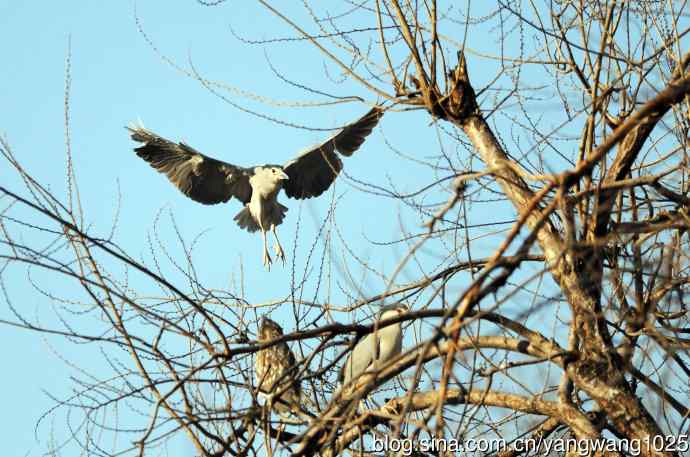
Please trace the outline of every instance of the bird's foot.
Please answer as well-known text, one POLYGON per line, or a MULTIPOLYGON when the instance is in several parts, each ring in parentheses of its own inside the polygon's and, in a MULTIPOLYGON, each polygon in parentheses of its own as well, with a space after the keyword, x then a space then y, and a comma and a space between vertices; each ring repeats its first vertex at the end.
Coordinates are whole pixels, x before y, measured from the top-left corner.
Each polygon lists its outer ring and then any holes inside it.
POLYGON ((270 268, 272 261, 272 260, 267 249, 264 249, 263 256, 263 264, 270 272, 270 268))
POLYGON ((281 245, 278 242, 275 246, 276 257, 280 259, 284 266, 286 260, 284 252, 281 245))

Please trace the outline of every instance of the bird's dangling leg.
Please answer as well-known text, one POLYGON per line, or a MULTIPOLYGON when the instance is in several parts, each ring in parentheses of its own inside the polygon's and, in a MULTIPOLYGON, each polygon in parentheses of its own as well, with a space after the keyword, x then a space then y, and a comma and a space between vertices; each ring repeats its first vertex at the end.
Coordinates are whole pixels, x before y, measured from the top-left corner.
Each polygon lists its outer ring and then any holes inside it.
POLYGON ((276 244, 275 245, 276 256, 282 261, 283 265, 285 265, 285 255, 277 235, 276 225, 272 224, 271 228, 273 233, 276 244))
POLYGON ((260 226, 263 240, 263 263, 266 268, 270 271, 270 266, 272 262, 272 260, 269 254, 268 248, 267 245, 267 239, 266 232, 262 226, 261 228, 260 226))

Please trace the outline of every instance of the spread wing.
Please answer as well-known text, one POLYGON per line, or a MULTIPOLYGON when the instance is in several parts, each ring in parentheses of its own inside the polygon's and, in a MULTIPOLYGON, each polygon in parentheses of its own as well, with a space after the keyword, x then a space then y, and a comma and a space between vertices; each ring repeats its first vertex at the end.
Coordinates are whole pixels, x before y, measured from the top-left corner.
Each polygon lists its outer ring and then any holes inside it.
POLYGON ((383 111, 379 107, 375 107, 357 121, 344 127, 341 131, 322 144, 308 150, 286 164, 283 168, 289 179, 283 183, 283 187, 287 196, 292 198, 301 199, 309 198, 321 195, 332 183, 342 169, 342 163, 336 151, 345 156, 351 156, 362 144, 383 115, 383 111))
POLYGON ((133 140, 144 144, 135 149, 137 155, 146 161, 154 168, 160 172, 166 174, 169 180, 186 195, 192 199, 203 204, 214 204, 225 202, 234 197, 246 204, 251 198, 252 189, 249 182, 252 171, 204 155, 184 143, 174 143, 165 139, 146 129, 138 127, 127 127, 133 140))

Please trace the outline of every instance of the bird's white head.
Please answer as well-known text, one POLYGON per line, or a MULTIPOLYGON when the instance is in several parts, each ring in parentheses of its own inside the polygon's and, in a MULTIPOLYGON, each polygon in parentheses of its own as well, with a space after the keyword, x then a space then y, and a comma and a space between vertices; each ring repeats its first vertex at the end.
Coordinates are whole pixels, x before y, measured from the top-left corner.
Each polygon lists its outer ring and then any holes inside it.
POLYGON ((254 175, 249 179, 253 190, 264 197, 268 197, 275 194, 282 186, 282 181, 289 179, 289 177, 282 169, 282 167, 273 165, 267 165, 263 166, 258 166, 254 168, 254 175))
POLYGON ((386 306, 380 309, 379 315, 381 320, 391 319, 396 317, 410 310, 406 305, 401 303, 397 303, 397 304, 386 306))
POLYGON ((255 172, 256 175, 260 175, 263 179, 272 181, 273 182, 278 182, 289 179, 289 177, 283 170, 280 166, 267 165, 265 166, 256 167, 255 172))

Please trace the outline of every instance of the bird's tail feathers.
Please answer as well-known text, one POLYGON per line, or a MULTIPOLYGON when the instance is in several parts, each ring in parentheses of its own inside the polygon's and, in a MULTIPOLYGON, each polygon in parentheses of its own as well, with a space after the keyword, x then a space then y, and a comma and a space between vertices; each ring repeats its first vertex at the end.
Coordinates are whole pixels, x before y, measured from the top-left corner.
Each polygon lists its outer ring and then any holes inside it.
MULTIPOLYGON (((251 233, 258 231, 260 228, 250 211, 248 206, 245 206, 234 218, 240 228, 244 229, 251 233)), ((288 209, 287 207, 275 201, 275 205, 271 209, 267 219, 268 223, 276 226, 281 224, 288 209)))
POLYGON ((288 209, 287 207, 277 202, 276 201, 276 205, 273 211, 273 221, 272 221, 276 226, 281 224, 283 220, 288 209))
POLYGON ((247 206, 245 206, 234 218, 240 228, 245 229, 251 233, 258 231, 260 228, 252 216, 247 206))

